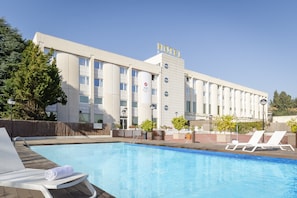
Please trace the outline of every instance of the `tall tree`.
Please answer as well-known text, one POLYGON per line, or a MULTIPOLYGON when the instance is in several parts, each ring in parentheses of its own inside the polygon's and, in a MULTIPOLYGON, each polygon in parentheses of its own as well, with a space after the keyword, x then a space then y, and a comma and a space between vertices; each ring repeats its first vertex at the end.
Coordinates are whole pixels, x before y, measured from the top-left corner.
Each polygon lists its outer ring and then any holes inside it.
POLYGON ((48 118, 46 111, 46 107, 57 103, 67 104, 67 97, 63 91, 61 87, 62 80, 58 68, 57 69, 55 58, 53 58, 53 49, 48 54, 44 54, 40 49, 38 45, 36 45, 31 41, 29 41, 27 46, 22 55, 22 60, 17 71, 13 73, 12 78, 8 82, 12 86, 14 93, 14 98, 16 102, 15 109, 15 115, 20 118, 25 119, 43 120, 48 118))
POLYGON ((292 97, 285 92, 283 90, 279 95, 277 91, 276 92, 275 90, 273 99, 270 103, 270 109, 272 112, 274 116, 292 115, 296 115, 297 111, 296 106, 296 99, 292 99, 292 97))
POLYGON ((12 91, 13 90, 9 89, 9 85, 6 85, 6 79, 9 79, 14 71, 16 71, 21 60, 21 55, 26 46, 26 41, 22 39, 22 37, 18 32, 18 30, 13 28, 6 22, 4 18, 0 18, 0 95, 1 93, 0 102, 0 111, 4 111, 4 108, 7 104, 7 98, 2 94, 4 93, 3 89, 6 88, 6 92, 9 91, 7 95, 11 95, 12 91))

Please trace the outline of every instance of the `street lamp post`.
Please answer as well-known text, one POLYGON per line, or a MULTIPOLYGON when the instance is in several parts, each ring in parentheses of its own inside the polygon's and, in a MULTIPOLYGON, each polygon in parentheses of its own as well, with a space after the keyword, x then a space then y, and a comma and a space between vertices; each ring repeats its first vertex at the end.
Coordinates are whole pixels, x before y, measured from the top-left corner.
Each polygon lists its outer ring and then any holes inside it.
MULTIPOLYGON (((264 98, 260 100, 260 104, 261 104, 263 108, 262 111, 262 128, 264 131, 265 127, 264 114, 264 106, 267 104, 267 100, 264 98)), ((264 143, 264 134, 263 132, 262 142, 264 143)))
POLYGON ((12 114, 12 106, 15 105, 15 101, 11 98, 10 97, 7 101, 8 105, 9 103, 10 109, 10 119, 11 127, 11 131, 10 136, 12 140, 13 137, 13 129, 12 114))
POLYGON ((122 108, 122 120, 121 118, 122 122, 122 127, 124 135, 125 138, 125 125, 126 113, 127 109, 126 106, 123 110, 122 108))
POLYGON ((125 124, 126 114, 127 108, 124 108, 122 111, 122 116, 123 114, 122 119, 122 129, 125 129, 125 124))
POLYGON ((153 131, 153 110, 155 109, 155 105, 153 104, 150 105, 151 111, 151 118, 152 126, 152 130, 150 131, 153 131))

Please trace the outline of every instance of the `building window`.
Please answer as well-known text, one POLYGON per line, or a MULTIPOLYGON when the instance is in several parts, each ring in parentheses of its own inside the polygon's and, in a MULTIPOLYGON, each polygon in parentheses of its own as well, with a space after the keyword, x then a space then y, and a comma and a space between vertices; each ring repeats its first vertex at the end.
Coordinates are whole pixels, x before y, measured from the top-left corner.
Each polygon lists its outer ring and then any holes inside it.
POLYGON ((157 89, 153 88, 152 89, 152 95, 157 95, 157 89))
POLYGON ((94 122, 99 123, 103 123, 103 114, 94 114, 94 122))
POLYGON ((85 123, 90 121, 90 115, 87 113, 82 113, 80 110, 79 117, 79 122, 85 122, 85 123))
POLYGON ((94 82, 94 86, 97 87, 103 87, 103 79, 96 79, 95 77, 94 82))
POLYGON ((168 81, 168 77, 165 77, 164 80, 165 83, 168 83, 169 79, 168 81))
POLYGON ((168 105, 165 105, 164 108, 165 111, 169 110, 168 109, 168 105))
POLYGON ((132 77, 137 77, 138 75, 138 71, 133 69, 132 72, 132 77))
POLYGON ((166 62, 164 65, 165 70, 166 69, 168 69, 168 64, 166 62))
POLYGON ((168 91, 165 91, 164 95, 165 95, 167 98, 169 94, 168 91))
POLYGON ((125 90, 126 92, 127 88, 127 84, 125 83, 120 83, 120 90, 125 90))
POLYGON ((137 126, 138 124, 138 117, 132 117, 132 125, 137 126))
MULTIPOLYGON (((43 53, 46 54, 48 54, 49 53, 51 49, 47 48, 44 48, 44 49, 43 53)), ((51 58, 51 61, 52 59, 57 57, 57 51, 54 50, 53 54, 51 58)))
POLYGON ((190 105, 191 102, 190 101, 186 101, 186 112, 191 112, 191 103, 190 105))
POLYGON ((79 65, 82 66, 88 67, 89 65, 89 60, 87 58, 79 57, 79 65))
POLYGON ((83 103, 89 103, 89 98, 86 96, 80 96, 80 102, 83 103))
POLYGON ((132 106, 133 108, 137 108, 138 107, 138 103, 136 102, 132 102, 132 106))
POLYGON ((103 62, 95 60, 94 63, 94 68, 100 70, 104 69, 103 68, 102 63, 103 62))
POLYGON ((49 48, 44 48, 44 49, 43 53, 46 54, 47 54, 51 51, 50 50, 49 48))
POLYGON ((186 96, 188 96, 188 98, 191 94, 191 88, 187 86, 185 89, 186 89, 186 96))
POLYGON ((90 77, 81 75, 80 78, 80 84, 85 85, 89 85, 89 78, 90 77))
POLYGON ((120 102, 120 106, 127 106, 127 101, 125 100, 121 100, 120 102))
POLYGON ((206 114, 206 105, 207 104, 203 103, 203 113, 206 114))
POLYGON ((94 104, 102 104, 102 98, 94 98, 94 104))
POLYGON ((193 112, 196 113, 197 112, 196 107, 197 106, 195 101, 194 103, 193 101, 193 112))
POLYGON ((127 68, 123 67, 120 67, 120 74, 126 75, 127 73, 127 68))
POLYGON ((138 91, 138 86, 136 85, 132 85, 132 91, 133 93, 137 93, 138 91))

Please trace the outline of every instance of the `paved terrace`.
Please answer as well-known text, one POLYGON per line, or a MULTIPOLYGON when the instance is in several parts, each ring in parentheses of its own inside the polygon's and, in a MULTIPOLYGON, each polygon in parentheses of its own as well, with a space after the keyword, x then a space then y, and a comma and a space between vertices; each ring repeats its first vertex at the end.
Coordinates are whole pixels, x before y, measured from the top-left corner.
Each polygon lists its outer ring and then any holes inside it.
MULTIPOLYGON (((41 145, 64 144, 92 143, 120 142, 125 142, 154 145, 175 147, 214 151, 224 152, 228 152, 261 156, 266 156, 284 158, 297 159, 297 151, 267 150, 257 150, 252 153, 247 153, 239 150, 233 151, 225 151, 225 144, 216 144, 194 143, 185 141, 181 141, 177 142, 172 140, 172 141, 143 140, 142 139, 134 140, 127 138, 97 138, 93 137, 91 138, 62 138, 54 139, 32 140, 27 140, 28 145, 41 145)), ((56 164, 34 152, 29 148, 25 146, 23 141, 17 141, 16 144, 16 148, 26 168, 36 168, 47 169, 52 168, 56 166, 56 164)), ((32 190, 26 190, 14 188, 0 187, 0 197, 7 198, 42 198, 43 196, 41 192, 32 190)), ((79 184, 77 185, 66 189, 56 190, 52 190, 50 191, 54 197, 61 198, 59 197, 68 198, 75 198, 79 197, 81 198, 90 196, 89 192, 83 184, 79 184)), ((112 198, 114 197, 103 190, 95 186, 96 191, 97 189, 98 198, 112 198)))

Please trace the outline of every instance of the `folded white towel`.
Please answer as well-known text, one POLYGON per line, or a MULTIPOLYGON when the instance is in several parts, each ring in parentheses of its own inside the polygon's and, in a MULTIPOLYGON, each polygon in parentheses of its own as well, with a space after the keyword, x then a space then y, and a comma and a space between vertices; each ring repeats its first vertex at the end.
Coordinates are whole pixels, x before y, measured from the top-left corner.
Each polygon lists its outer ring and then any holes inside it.
POLYGON ((58 179, 59 179, 70 176, 73 174, 73 168, 71 166, 67 165, 59 167, 57 167, 47 170, 46 170, 44 175, 46 180, 52 181, 58 179))

